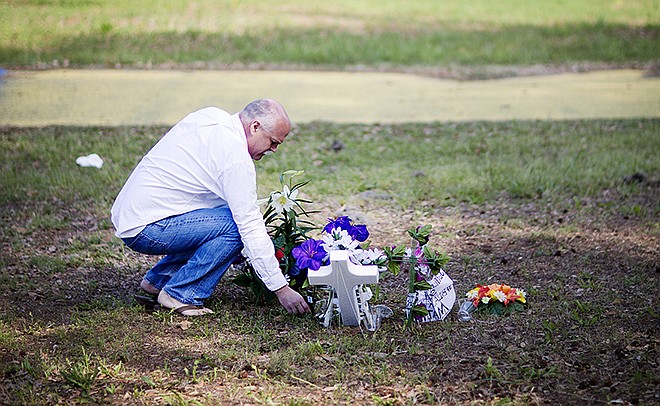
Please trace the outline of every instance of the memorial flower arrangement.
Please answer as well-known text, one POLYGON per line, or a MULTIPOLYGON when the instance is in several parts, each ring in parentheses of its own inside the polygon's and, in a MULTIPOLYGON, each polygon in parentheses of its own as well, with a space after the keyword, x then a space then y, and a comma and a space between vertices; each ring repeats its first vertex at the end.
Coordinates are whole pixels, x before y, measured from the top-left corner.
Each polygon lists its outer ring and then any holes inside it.
POLYGON ((476 287, 467 292, 466 296, 472 303, 477 311, 485 311, 491 314, 505 314, 512 310, 522 311, 526 302, 526 294, 523 289, 515 288, 505 284, 497 284, 483 285, 477 284, 476 287))
POLYGON ((385 248, 384 252, 388 270, 396 276, 403 271, 408 272, 408 294, 406 327, 410 324, 412 320, 420 321, 429 315, 429 310, 427 305, 417 299, 417 293, 434 288, 429 282, 442 271, 442 267, 449 261, 449 257, 444 253, 430 247, 428 243, 432 226, 426 225, 407 230, 408 235, 412 238, 411 246, 401 245, 389 248, 385 248))
MULTIPOLYGON (((435 303, 424 303, 421 293, 431 291, 438 287, 437 283, 441 278, 445 287, 441 294, 450 293, 452 304, 454 299, 453 284, 441 268, 450 260, 447 255, 428 246, 431 225, 421 226, 406 231, 413 241, 410 246, 402 245, 380 249, 370 248, 367 240, 370 234, 365 224, 357 224, 348 215, 329 219, 316 238, 311 238, 310 233, 320 229, 306 219, 312 212, 306 210, 303 205, 311 202, 299 197, 300 190, 309 181, 293 181, 305 171, 293 171, 283 172, 279 178, 281 188, 258 202, 264 209, 263 217, 273 244, 280 268, 291 287, 300 292, 312 303, 327 293, 310 286, 307 279, 309 272, 318 271, 321 267, 329 264, 330 252, 337 250, 349 251, 349 260, 356 264, 377 266, 382 271, 387 270, 395 276, 402 272, 407 272, 408 282, 408 299, 406 308, 407 326, 413 320, 438 320, 444 318, 448 312, 438 311, 435 303)), ((233 279, 236 284, 252 289, 258 300, 270 300, 275 297, 263 284, 246 258, 240 258, 234 266, 242 271, 233 279)), ((371 297, 371 291, 366 286, 359 288, 367 302, 371 297)), ((330 301, 326 300, 326 308, 331 310, 330 301)))

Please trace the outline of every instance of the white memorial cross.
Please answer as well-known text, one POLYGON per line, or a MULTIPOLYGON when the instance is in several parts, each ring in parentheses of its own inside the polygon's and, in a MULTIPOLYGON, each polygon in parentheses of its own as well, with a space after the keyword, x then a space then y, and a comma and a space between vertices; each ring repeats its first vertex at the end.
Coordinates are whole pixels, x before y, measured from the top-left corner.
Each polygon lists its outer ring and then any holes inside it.
POLYGON ((360 310, 355 286, 365 284, 378 283, 379 272, 377 266, 373 265, 359 265, 352 263, 349 259, 349 251, 343 250, 335 250, 330 252, 330 265, 323 266, 317 271, 308 271, 308 278, 310 285, 328 285, 334 288, 338 299, 342 322, 344 325, 355 326, 360 324, 360 310))

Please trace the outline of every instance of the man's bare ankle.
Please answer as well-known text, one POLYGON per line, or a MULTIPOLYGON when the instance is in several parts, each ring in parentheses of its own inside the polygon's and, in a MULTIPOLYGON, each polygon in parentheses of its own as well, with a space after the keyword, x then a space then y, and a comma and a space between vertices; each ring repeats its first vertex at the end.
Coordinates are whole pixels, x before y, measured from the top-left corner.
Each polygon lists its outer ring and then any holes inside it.
POLYGON ((158 295, 161 291, 155 287, 147 281, 143 279, 140 284, 140 288, 147 293, 154 295, 158 295))

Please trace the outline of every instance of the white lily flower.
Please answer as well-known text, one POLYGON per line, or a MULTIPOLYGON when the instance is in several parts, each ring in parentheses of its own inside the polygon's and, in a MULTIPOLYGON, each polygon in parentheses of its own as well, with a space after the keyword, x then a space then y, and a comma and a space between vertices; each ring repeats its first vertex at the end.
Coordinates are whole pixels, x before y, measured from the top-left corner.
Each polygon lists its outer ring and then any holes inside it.
POLYGON ((375 261, 382 258, 385 258, 385 255, 383 250, 376 248, 372 248, 374 249, 366 250, 369 252, 369 256, 372 261, 375 261))
MULTIPOLYGON (((295 190, 288 192, 288 198, 293 202, 295 202, 296 199, 300 190, 296 189, 295 190)), ((288 186, 285 185, 284 188, 285 192, 289 190, 288 186)))
POLYGON ((298 194, 298 190, 291 191, 287 185, 283 185, 283 192, 275 192, 270 195, 272 200, 271 205, 275 210, 278 214, 282 214, 283 212, 292 210, 295 205, 296 205, 295 200, 298 194))

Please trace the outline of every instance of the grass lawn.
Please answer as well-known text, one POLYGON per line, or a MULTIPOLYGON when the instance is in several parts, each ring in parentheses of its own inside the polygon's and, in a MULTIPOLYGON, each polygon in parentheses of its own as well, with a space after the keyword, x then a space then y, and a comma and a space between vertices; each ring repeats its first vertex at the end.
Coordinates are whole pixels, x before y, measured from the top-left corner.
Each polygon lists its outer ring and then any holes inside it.
POLYGON ((257 305, 251 293, 225 278, 208 304, 216 313, 210 317, 188 320, 164 312, 148 313, 131 301, 139 280, 156 259, 131 252, 114 237, 108 214, 111 202, 135 163, 167 128, 98 128, 50 127, 39 129, 5 128, 0 134, 0 155, 4 174, 1 195, 0 290, 0 402, 11 404, 95 403, 168 404, 324 404, 331 403, 384 404, 571 404, 617 402, 628 404, 654 404, 658 392, 657 269, 658 247, 658 120, 380 125, 305 124, 294 128, 296 135, 272 157, 258 164, 261 197, 276 187, 280 170, 306 168, 306 196, 312 201, 313 221, 322 226, 326 217, 344 214, 369 225, 372 247, 408 242, 404 230, 424 223, 433 225, 431 244, 452 257, 446 268, 460 297, 476 283, 504 282, 528 291, 529 308, 506 317, 478 315, 474 323, 459 323, 453 312, 447 320, 402 330, 407 277, 384 276, 375 304, 386 304, 396 311, 376 333, 339 325, 326 330, 311 318, 288 317, 277 305, 257 305), (74 158, 93 149, 106 159, 102 169, 76 167, 74 158), (339 153, 329 147, 335 139, 346 145, 339 153))

